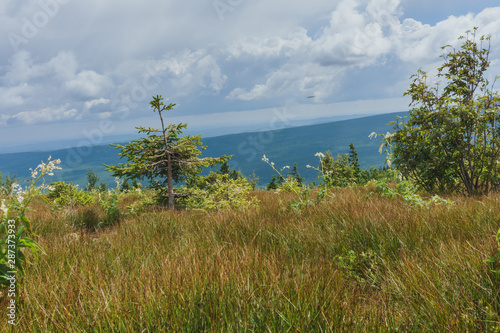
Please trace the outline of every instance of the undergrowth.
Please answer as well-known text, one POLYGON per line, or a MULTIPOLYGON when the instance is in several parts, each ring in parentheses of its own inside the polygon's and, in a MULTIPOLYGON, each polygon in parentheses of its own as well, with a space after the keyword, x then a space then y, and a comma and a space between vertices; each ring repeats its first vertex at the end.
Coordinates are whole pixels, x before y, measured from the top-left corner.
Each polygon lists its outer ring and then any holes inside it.
MULTIPOLYGON (((64 212, 52 210, 40 200, 33 202, 32 227, 45 254, 34 264, 27 265, 24 282, 19 289, 18 326, 0 325, 1 332, 92 332, 221 331, 323 332, 344 331, 459 331, 496 332, 500 323, 499 277, 497 264, 489 259, 498 257, 498 246, 495 238, 500 222, 500 195, 477 198, 452 197, 453 205, 430 205, 427 209, 405 204, 401 197, 367 196, 375 187, 355 187, 335 189, 335 197, 327 197, 313 205, 304 206, 299 215, 291 209, 282 209, 297 201, 296 193, 256 191, 248 195, 259 200, 259 207, 240 211, 175 211, 144 209, 120 216, 120 223, 90 231, 70 225, 58 216, 64 212)), ((133 193, 121 197, 116 204, 124 213, 131 200, 133 193)), ((108 214, 95 202, 84 209, 94 209, 100 222, 108 214)), ((7 299, 3 294, 0 306, 5 309, 7 299)))

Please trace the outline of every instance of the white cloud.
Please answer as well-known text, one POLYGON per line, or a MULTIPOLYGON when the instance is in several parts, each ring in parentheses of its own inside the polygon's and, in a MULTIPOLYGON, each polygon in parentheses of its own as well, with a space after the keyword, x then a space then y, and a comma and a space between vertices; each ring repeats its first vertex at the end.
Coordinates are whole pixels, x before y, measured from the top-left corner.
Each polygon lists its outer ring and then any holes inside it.
MULTIPOLYGON (((399 0, 381 0, 359 1, 343 0, 331 14, 328 24, 315 39, 308 38, 306 31, 299 31, 284 38, 248 38, 238 44, 230 46, 227 51, 231 57, 240 58, 251 56, 255 58, 272 57, 281 59, 279 67, 268 74, 265 80, 254 84, 252 88, 234 87, 227 96, 228 99, 246 101, 268 99, 285 96, 301 96, 305 94, 312 94, 317 96, 316 102, 321 102, 323 97, 333 96, 342 87, 341 82, 352 71, 385 64, 388 58, 395 58, 401 61, 414 71, 421 67, 430 69, 435 67, 442 53, 441 46, 448 44, 457 44, 457 38, 467 30, 475 26, 483 26, 478 34, 500 34, 500 8, 486 9, 477 15, 469 14, 458 17, 452 16, 434 26, 423 24, 415 19, 407 19, 400 21, 399 0)), ((384 77, 379 77, 380 82, 389 86, 385 91, 395 91, 389 87, 397 82, 384 82, 384 77)))
POLYGON ((109 104, 110 102, 110 100, 101 97, 101 98, 88 101, 84 103, 84 110, 88 110, 96 106, 103 104, 109 104))
POLYGON ((56 121, 63 121, 73 119, 79 112, 75 109, 68 109, 69 105, 65 105, 55 109, 49 108, 45 108, 41 110, 35 111, 26 111, 20 112, 9 118, 21 122, 28 125, 42 123, 48 123, 56 121))
POLYGON ((113 83, 111 79, 92 70, 86 70, 77 74, 75 78, 71 80, 64 83, 63 87, 70 93, 76 96, 80 96, 84 98, 93 97, 97 97, 107 93, 114 87, 113 83))
POLYGON ((110 112, 101 112, 103 113, 99 113, 98 116, 99 119, 107 119, 112 117, 112 113, 110 112))
MULTIPOLYGON (((434 22, 401 11, 414 0, 323 0, 295 1, 281 0, 227 1, 232 7, 221 20, 211 1, 191 0, 184 2, 149 0, 138 2, 89 0, 85 2, 54 0, 61 5, 48 22, 14 52, 7 38, 0 39, 0 123, 57 122, 71 120, 71 125, 78 129, 80 124, 125 114, 131 122, 150 113, 149 102, 152 95, 162 94, 167 101, 179 104, 172 116, 181 114, 196 116, 217 111, 228 116, 227 112, 237 110, 262 109, 281 105, 287 101, 308 105, 367 99, 399 97, 409 83, 408 76, 419 68, 430 71, 440 64, 441 45, 458 44, 457 37, 475 26, 480 27, 479 34, 492 34, 492 72, 500 68, 500 41, 495 40, 500 34, 500 7, 469 11, 465 0, 458 1, 462 7, 453 12, 455 17, 441 11, 434 22), (312 94, 316 98, 306 100, 312 94)), ((42 9, 41 2, 5 0, 0 5, 0 31, 22 35, 23 25, 42 9)), ((456 1, 448 5, 436 4, 437 8, 457 7, 456 1)), ((493 0, 483 0, 491 5, 493 0)))
POLYGON ((16 86, 8 87, 0 87, 0 106, 5 108, 7 107, 20 106, 25 103, 25 97, 29 94, 32 89, 27 83, 23 83, 16 86))
POLYGON ((154 67, 158 75, 162 76, 168 81, 168 85, 175 91, 174 93, 179 96, 184 96, 191 93, 195 89, 208 87, 214 92, 219 92, 222 88, 228 77, 223 74, 215 58, 204 50, 200 50, 195 52, 185 51, 176 55, 167 55, 164 59, 157 61, 154 67))
POLYGON ((286 38, 281 38, 278 36, 259 38, 253 37, 249 37, 230 44, 227 50, 230 59, 249 55, 256 57, 277 57, 282 56, 289 57, 295 54, 295 53, 308 47, 311 42, 311 38, 307 34, 307 30, 303 28, 297 28, 295 32, 290 33, 286 38))

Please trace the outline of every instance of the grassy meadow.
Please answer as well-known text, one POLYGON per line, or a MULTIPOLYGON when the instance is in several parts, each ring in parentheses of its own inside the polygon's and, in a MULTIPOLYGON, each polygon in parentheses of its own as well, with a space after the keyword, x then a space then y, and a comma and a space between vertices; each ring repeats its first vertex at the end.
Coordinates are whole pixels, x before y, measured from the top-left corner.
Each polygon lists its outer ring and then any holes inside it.
MULTIPOLYGON (((119 224, 97 231, 76 228, 72 222, 76 216, 99 220, 104 214, 98 205, 54 211, 41 200, 34 201, 29 215, 39 243, 47 253, 28 267, 21 289, 17 311, 17 326, 7 325, 7 318, 2 318, 1 332, 311 332, 441 332, 445 331, 500 332, 500 276, 492 272, 493 266, 485 261, 497 253, 496 233, 500 226, 500 195, 476 198, 452 197, 453 205, 434 205, 429 208, 408 206, 401 200, 370 196, 371 187, 353 187, 334 190, 337 196, 307 207, 299 214, 287 206, 296 199, 293 194, 256 191, 250 193, 261 201, 259 205, 245 211, 221 211, 217 212, 150 210, 123 217, 119 224)), ((137 200, 134 193, 120 196, 121 209, 137 200)), ((8 299, 2 295, 0 308, 4 309, 8 299)))

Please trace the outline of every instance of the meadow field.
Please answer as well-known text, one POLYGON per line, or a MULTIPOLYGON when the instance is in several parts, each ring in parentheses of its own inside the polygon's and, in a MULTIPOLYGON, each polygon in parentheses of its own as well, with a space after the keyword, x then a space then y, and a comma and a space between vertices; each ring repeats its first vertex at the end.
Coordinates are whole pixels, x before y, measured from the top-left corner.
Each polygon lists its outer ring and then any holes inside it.
MULTIPOLYGON (((399 198, 373 196, 374 186, 355 186, 334 190, 335 196, 306 207, 299 212, 289 209, 295 194, 253 190, 249 195, 259 199, 259 204, 243 210, 226 210, 211 212, 178 210, 174 211, 151 207, 132 214, 124 214, 118 223, 95 231, 76 222, 104 219, 105 213, 98 204, 54 210, 39 198, 32 202, 32 210, 27 212, 38 241, 46 253, 27 267, 25 277, 20 286, 16 326, 8 325, 4 315, 0 332, 294 332, 500 332, 500 275, 493 270, 498 270, 498 245, 495 237, 500 226, 500 194, 481 197, 451 197, 452 204, 436 204, 429 207, 409 205, 399 198)), ((137 193, 120 194, 119 206, 122 211, 137 199, 137 193)), ((2 310, 7 306, 8 299, 4 293, 0 298, 2 310)))

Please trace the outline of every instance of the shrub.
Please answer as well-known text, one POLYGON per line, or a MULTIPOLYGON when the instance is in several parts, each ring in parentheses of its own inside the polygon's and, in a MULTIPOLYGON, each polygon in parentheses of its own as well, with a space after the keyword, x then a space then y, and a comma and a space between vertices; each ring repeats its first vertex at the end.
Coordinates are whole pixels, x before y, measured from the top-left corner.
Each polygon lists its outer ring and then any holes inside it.
POLYGON ((63 181, 51 183, 51 186, 54 188, 48 193, 47 198, 52 199, 57 206, 66 207, 72 207, 80 205, 89 205, 94 201, 94 197, 91 193, 79 190, 78 189, 77 185, 73 185, 72 183, 67 184, 63 181))
POLYGON ((207 177, 198 176, 195 180, 191 180, 188 185, 180 188, 176 194, 180 195, 180 200, 185 207, 192 209, 214 210, 227 209, 236 209, 247 208, 255 203, 255 198, 249 200, 247 194, 252 189, 252 185, 246 178, 242 177, 232 178, 227 174, 223 174, 211 172, 207 177))

